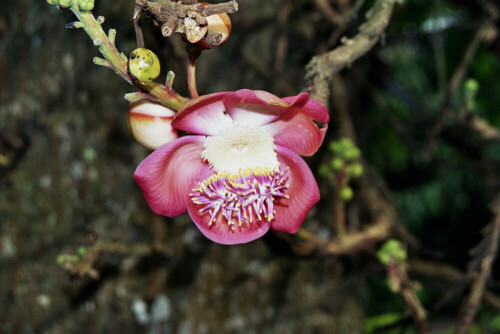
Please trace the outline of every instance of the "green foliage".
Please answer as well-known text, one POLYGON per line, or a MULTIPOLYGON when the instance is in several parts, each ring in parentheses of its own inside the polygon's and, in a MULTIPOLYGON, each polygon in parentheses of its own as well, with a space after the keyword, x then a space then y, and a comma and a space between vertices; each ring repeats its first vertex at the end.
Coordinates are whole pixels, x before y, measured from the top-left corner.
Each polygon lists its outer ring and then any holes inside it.
MULTIPOLYGON (((375 332, 378 328, 388 327, 395 324, 404 318, 404 315, 400 313, 384 313, 378 315, 372 316, 365 319, 364 330, 364 334, 370 334, 375 332)), ((392 331, 386 331, 386 333, 400 333, 400 328, 393 328, 392 331)))

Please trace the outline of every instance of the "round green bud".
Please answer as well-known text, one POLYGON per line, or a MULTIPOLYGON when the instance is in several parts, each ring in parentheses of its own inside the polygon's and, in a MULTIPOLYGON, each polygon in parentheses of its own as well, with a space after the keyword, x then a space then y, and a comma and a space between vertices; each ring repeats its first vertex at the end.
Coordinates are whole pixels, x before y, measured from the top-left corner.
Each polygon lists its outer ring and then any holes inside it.
POLYGON ((59 265, 62 265, 63 264, 65 260, 65 256, 63 254, 59 254, 56 259, 56 263, 59 265))
POLYGON ((466 93, 471 95, 475 95, 477 92, 479 88, 479 83, 474 79, 468 79, 467 81, 466 79, 465 85, 464 83, 466 93))
POLYGON ((93 10, 94 6, 94 0, 79 0, 79 6, 80 10, 84 11, 88 11, 93 10))
POLYGON ((74 1, 75 0, 59 0, 57 1, 57 5, 58 5, 63 8, 67 8, 72 6, 74 1))
POLYGON ((354 147, 354 145, 352 141, 348 138, 342 138, 339 142, 342 147, 347 150, 353 147, 354 147))
POLYGON ((354 164, 348 166, 347 168, 347 172, 350 177, 355 178, 359 177, 363 174, 364 170, 362 165, 358 163, 354 163, 354 164))
POLYGON ((342 188, 339 194, 340 198, 344 201, 348 201, 352 199, 354 194, 352 188, 345 186, 346 187, 342 188))
POLYGON ((49 5, 58 5, 58 0, 46 0, 49 5))
POLYGON ((85 256, 85 255, 87 251, 86 247, 80 246, 82 247, 79 247, 77 251, 80 256, 85 256))
POLYGON ((392 261, 397 262, 401 262, 407 260, 407 252, 404 246, 398 240, 392 239, 387 240, 381 247, 377 253, 378 259, 385 265, 389 265, 392 261))
POLYGON ((356 147, 350 147, 350 148, 345 150, 344 155, 345 159, 350 160, 357 158, 360 156, 360 150, 356 147))
POLYGON ((160 63, 158 58, 151 50, 144 48, 138 48, 133 51, 130 56, 129 61, 129 70, 131 74, 139 80, 143 82, 149 82, 156 78, 160 73, 160 63))
POLYGON ((339 171, 343 168, 344 164, 344 163, 343 159, 336 157, 338 158, 333 158, 331 162, 331 166, 333 170, 338 172, 339 171))

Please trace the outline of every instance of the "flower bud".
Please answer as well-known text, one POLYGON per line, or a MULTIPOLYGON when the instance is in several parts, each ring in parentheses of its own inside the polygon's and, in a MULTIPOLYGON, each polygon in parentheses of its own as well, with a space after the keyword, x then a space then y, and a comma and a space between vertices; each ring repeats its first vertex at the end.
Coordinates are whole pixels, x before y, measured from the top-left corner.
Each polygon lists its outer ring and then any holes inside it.
POLYGON ((156 78, 160 73, 160 63, 158 57, 151 50, 144 48, 138 48, 131 52, 129 63, 129 70, 132 75, 139 80, 143 82, 149 82, 156 78))
POLYGON ((59 0, 58 3, 59 6, 63 8, 67 8, 72 6, 74 1, 75 0, 59 0))
POLYGON ((343 159, 336 157, 338 158, 333 158, 331 162, 331 166, 333 170, 337 172, 341 170, 344 166, 344 162, 343 159))
POLYGON ((155 149, 170 141, 176 139, 178 135, 177 131, 171 125, 172 120, 175 113, 174 111, 160 104, 145 100, 139 100, 130 103, 129 107, 128 120, 129 129, 132 135, 139 143, 148 148, 155 149))
POLYGON ((94 0, 79 0, 79 4, 80 10, 84 11, 88 11, 93 10, 94 6, 94 0))
POLYGON ((352 199, 354 194, 352 188, 346 186, 342 188, 339 194, 339 195, 342 200, 347 202, 348 201, 352 199))
POLYGON ((355 163, 347 167, 347 172, 350 177, 355 178, 361 177, 364 171, 364 170, 362 165, 358 163, 355 163))

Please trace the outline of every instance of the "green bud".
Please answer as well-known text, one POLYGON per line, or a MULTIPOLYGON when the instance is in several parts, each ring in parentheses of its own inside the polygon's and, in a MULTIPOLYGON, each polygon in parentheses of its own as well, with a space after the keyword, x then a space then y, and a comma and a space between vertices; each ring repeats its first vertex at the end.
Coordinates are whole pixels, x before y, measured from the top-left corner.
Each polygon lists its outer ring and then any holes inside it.
POLYGON ((353 146, 345 151, 344 154, 345 159, 350 160, 352 160, 359 157, 361 152, 360 151, 358 148, 353 146))
POLYGON ((331 161, 331 166, 333 170, 338 172, 339 171, 343 168, 344 164, 344 163, 343 159, 336 157, 338 158, 333 158, 331 161))
POLYGON ((475 96, 475 95, 479 89, 479 83, 474 79, 467 79, 464 85, 465 93, 469 96, 475 96))
POLYGON ((80 10, 84 11, 88 11, 93 10, 94 6, 94 0, 79 0, 79 4, 80 10))
POLYGON ((58 5, 63 8, 67 8, 72 6, 74 1, 75 0, 58 0, 58 5))
POLYGON ((130 56, 129 63, 129 70, 131 74, 139 80, 143 82, 149 82, 156 78, 160 73, 160 63, 158 58, 151 50, 143 48, 138 48, 133 51, 130 56))
POLYGON ((358 163, 354 163, 354 164, 348 166, 347 169, 347 173, 351 178, 355 178, 359 177, 363 174, 364 170, 362 165, 358 163))
POLYGON ((384 243, 377 253, 378 258, 384 265, 388 265, 391 261, 400 262, 407 260, 407 251, 399 241, 394 239, 390 239, 384 243))
POLYGON ((342 188, 339 194, 339 195, 342 200, 347 202, 348 201, 352 199, 354 194, 352 188, 348 187, 350 186, 344 186, 346 187, 342 188))
POLYGON ((54 6, 58 5, 58 0, 46 0, 49 5, 54 5, 54 6))
POLYGON ((86 247, 85 247, 82 246, 78 248, 77 253, 81 256, 85 256, 85 255, 87 251, 86 247))
POLYGON ((63 264, 65 259, 65 255, 61 254, 57 256, 56 261, 57 265, 61 265, 63 264))
POLYGON ((352 142, 349 138, 342 138, 339 142, 341 146, 345 149, 348 149, 354 146, 352 142))

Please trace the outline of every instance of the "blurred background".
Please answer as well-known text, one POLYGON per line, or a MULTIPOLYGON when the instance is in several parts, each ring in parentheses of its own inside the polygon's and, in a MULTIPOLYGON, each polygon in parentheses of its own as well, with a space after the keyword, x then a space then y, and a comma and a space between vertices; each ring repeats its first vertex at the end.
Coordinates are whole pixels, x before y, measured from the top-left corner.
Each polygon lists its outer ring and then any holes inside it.
MULTIPOLYGON (((132 179, 133 171, 150 152, 134 141, 127 130, 127 102, 122 95, 136 91, 112 71, 91 63, 98 51, 83 31, 63 28, 75 19, 70 11, 53 7, 40 0, 5 0, 0 3, 0 333, 417 333, 403 296, 389 288, 386 270, 375 255, 384 239, 336 256, 297 251, 296 240, 274 233, 248 244, 227 247, 206 240, 186 215, 171 219, 154 215, 132 179), (78 264, 90 259, 84 275, 77 275, 61 262, 61 255, 78 264), (108 251, 94 251, 97 242, 108 251)), ((322 199, 305 220, 303 228, 322 240, 339 240, 334 224, 336 188, 331 181, 331 142, 347 136, 359 147, 365 173, 351 183, 353 198, 345 204, 347 230, 361 231, 375 220, 362 189, 375 188, 397 215, 391 236, 400 240, 408 252, 407 266, 413 289, 428 314, 432 333, 451 333, 460 313, 460 306, 487 250, 499 241, 491 235, 495 207, 491 206, 500 189, 500 41, 495 14, 500 9, 495 1, 413 0, 395 5, 389 25, 376 47, 333 78, 329 103, 331 119, 325 143, 315 156, 306 159, 320 185, 322 199)), ((366 0, 239 0, 239 12, 230 15, 234 27, 230 39, 220 47, 203 53, 197 65, 199 94, 244 88, 267 90, 279 96, 295 95, 304 88, 305 67, 312 57, 342 45, 342 36, 354 37, 375 2, 366 0)), ((174 90, 187 97, 185 43, 177 36, 167 40, 144 19, 145 44, 162 59, 162 82, 168 69, 175 72, 174 90)), ((104 29, 116 28, 118 49, 128 55, 136 46, 132 20, 133 0, 97 0, 93 14, 105 16, 104 29)), ((469 333, 500 333, 500 264, 495 263, 486 287, 487 298, 480 308, 469 333)))

